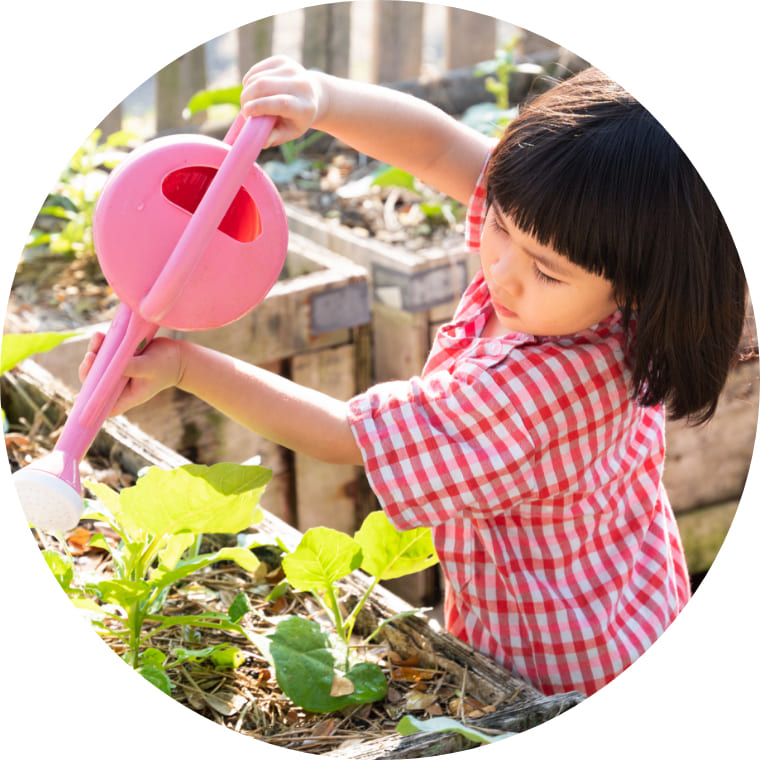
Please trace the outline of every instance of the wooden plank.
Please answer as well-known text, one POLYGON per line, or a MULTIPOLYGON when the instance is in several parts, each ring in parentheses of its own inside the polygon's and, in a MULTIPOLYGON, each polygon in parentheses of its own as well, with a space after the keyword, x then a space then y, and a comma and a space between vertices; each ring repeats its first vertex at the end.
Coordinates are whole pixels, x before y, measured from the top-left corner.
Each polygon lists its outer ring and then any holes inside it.
POLYGON ((308 68, 313 68, 342 77, 348 77, 350 67, 349 62, 351 27, 351 4, 343 2, 306 7, 303 12, 305 33, 302 42, 302 64, 308 68))
POLYGON ((374 25, 375 35, 374 45, 375 57, 373 68, 372 81, 385 84, 419 77, 422 64, 423 3, 409 2, 398 2, 394 0, 375 0, 375 21, 374 25))
POLYGON ((238 49, 238 64, 241 77, 257 62, 272 55, 272 44, 274 28, 274 18, 271 16, 240 27, 237 31, 238 49))
POLYGON ((373 307, 372 322, 373 346, 373 378, 375 382, 390 380, 404 380, 420 374, 429 351, 429 326, 427 313, 421 312, 412 313, 375 303, 373 307))
POLYGON ((447 12, 446 45, 445 68, 449 70, 472 66, 481 62, 493 59, 496 51, 496 22, 493 17, 457 8, 448 7, 447 12))
MULTIPOLYGON (((188 122, 183 119, 182 113, 192 95, 206 87, 206 73, 205 54, 203 46, 199 46, 181 56, 158 72, 156 76, 156 129, 158 134, 180 131, 187 131, 188 122)), ((195 123, 200 124, 204 118, 203 114, 198 114, 195 123)))
MULTIPOLYGON (((302 531, 319 526, 326 526, 352 534, 359 526, 357 518, 357 481, 361 474, 361 469, 354 466, 325 463, 299 453, 294 453, 294 468, 297 509, 297 527, 302 531)), ((356 392, 354 367, 355 361, 355 346, 349 344, 294 356, 291 362, 291 377, 297 383, 326 393, 341 400, 349 400, 356 392)))

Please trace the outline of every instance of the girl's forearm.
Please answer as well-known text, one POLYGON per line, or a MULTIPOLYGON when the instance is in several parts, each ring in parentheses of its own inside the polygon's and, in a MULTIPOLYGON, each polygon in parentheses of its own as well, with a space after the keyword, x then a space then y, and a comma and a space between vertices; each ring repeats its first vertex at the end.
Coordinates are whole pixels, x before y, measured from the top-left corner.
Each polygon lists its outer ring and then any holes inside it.
POLYGON ((348 423, 347 404, 320 392, 294 383, 278 375, 201 346, 182 342, 182 368, 178 388, 191 393, 233 419, 266 438, 285 447, 326 462, 362 465, 362 458, 348 423))
POLYGON ((409 172, 419 179, 463 203, 468 202, 490 147, 490 140, 467 127, 426 101, 386 87, 365 84, 317 72, 316 79, 320 88, 319 107, 314 126, 337 137, 359 151, 409 172))

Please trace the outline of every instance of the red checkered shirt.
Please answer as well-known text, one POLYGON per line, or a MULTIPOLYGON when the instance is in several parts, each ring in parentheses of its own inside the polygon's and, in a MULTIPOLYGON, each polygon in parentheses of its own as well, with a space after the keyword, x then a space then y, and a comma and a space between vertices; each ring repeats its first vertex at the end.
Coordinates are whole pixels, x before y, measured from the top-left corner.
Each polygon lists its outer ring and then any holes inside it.
MULTIPOLYGON (((479 337, 492 309, 481 272, 468 286, 451 323, 440 329, 420 378, 378 384, 349 402, 352 429, 363 454, 368 478, 388 517, 399 530, 430 525, 446 580, 445 621, 448 630, 548 694, 574 690, 590 695, 626 668, 664 631, 690 597, 689 580, 676 523, 661 481, 664 456, 664 420, 662 407, 645 408, 632 401, 623 350, 625 339, 619 312, 581 333, 564 337, 536 337, 518 333, 489 339, 479 337)), ((468 243, 477 253, 485 206, 482 176, 468 209, 468 243)))

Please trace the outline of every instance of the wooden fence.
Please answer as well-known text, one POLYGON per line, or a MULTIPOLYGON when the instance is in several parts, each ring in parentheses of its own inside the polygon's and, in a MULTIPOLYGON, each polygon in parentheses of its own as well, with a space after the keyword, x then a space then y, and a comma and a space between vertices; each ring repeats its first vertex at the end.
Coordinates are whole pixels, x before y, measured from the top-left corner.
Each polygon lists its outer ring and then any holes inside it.
MULTIPOLYGON (((193 93, 206 88, 236 85, 252 64, 274 53, 287 53, 309 67, 315 67, 333 74, 384 84, 395 84, 433 79, 445 73, 464 69, 493 58, 497 49, 517 35, 519 39, 518 50, 522 60, 567 60, 572 67, 573 57, 548 41, 497 19, 473 12, 433 4, 390 0, 357 0, 353 2, 328 3, 259 20, 224 35, 227 67, 220 77, 211 60, 222 39, 213 40, 188 52, 158 72, 143 88, 150 90, 147 104, 142 102, 152 124, 147 136, 189 128, 181 113, 193 93)), ((123 103, 103 121, 101 128, 108 134, 122 127, 126 109, 123 103)))

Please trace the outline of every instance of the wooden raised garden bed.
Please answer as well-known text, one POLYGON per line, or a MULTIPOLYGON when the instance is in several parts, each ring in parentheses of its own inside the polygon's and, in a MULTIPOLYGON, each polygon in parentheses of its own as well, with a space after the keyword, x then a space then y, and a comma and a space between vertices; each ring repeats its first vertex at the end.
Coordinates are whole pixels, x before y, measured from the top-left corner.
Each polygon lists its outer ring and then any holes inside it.
MULTIPOLYGON (((279 691, 265 662, 254 648, 232 635, 197 629, 192 645, 205 646, 227 640, 244 649, 245 662, 231 671, 217 671, 212 666, 191 663, 172 673, 173 697, 196 712, 239 733, 273 744, 316 754, 372 759, 438 755, 477 746, 459 733, 419 733, 403 737, 394 730, 401 715, 448 715, 487 732, 519 732, 545 721, 578 703, 583 697, 576 693, 547 697, 447 633, 440 631, 420 613, 388 622, 375 643, 375 654, 390 682, 386 699, 326 714, 310 713, 298 709, 279 691)), ((61 426, 72 399, 68 389, 37 364, 28 360, 2 377, 3 404, 12 426, 6 444, 12 470, 50 445, 48 436, 61 426)), ((245 592, 255 612, 248 623, 264 634, 267 618, 290 612, 301 602, 293 592, 269 603, 264 600, 267 585, 277 582, 268 576, 252 577, 235 565, 210 566, 191 575, 188 582, 172 590, 164 605, 173 614, 183 614, 190 606, 211 610, 234 593, 245 592)), ((150 464, 168 470, 188 461, 121 417, 107 421, 93 445, 84 470, 89 481, 104 480, 116 488, 134 483, 137 472, 150 464)), ((405 602, 379 586, 371 594, 366 613, 373 623, 409 609, 405 602)), ((289 549, 296 546, 302 534, 275 516, 267 512, 254 529, 277 538, 289 549)), ((76 560, 86 569, 107 573, 95 550, 88 550, 81 540, 102 527, 85 521, 70 536, 69 543, 79 542, 80 552, 76 560)), ((367 588, 368 577, 357 571, 343 582, 341 592, 347 599, 362 595, 367 588)), ((187 646, 186 640, 166 636, 152 646, 187 646)), ((224 543, 225 537, 209 536, 206 540, 224 543)))

